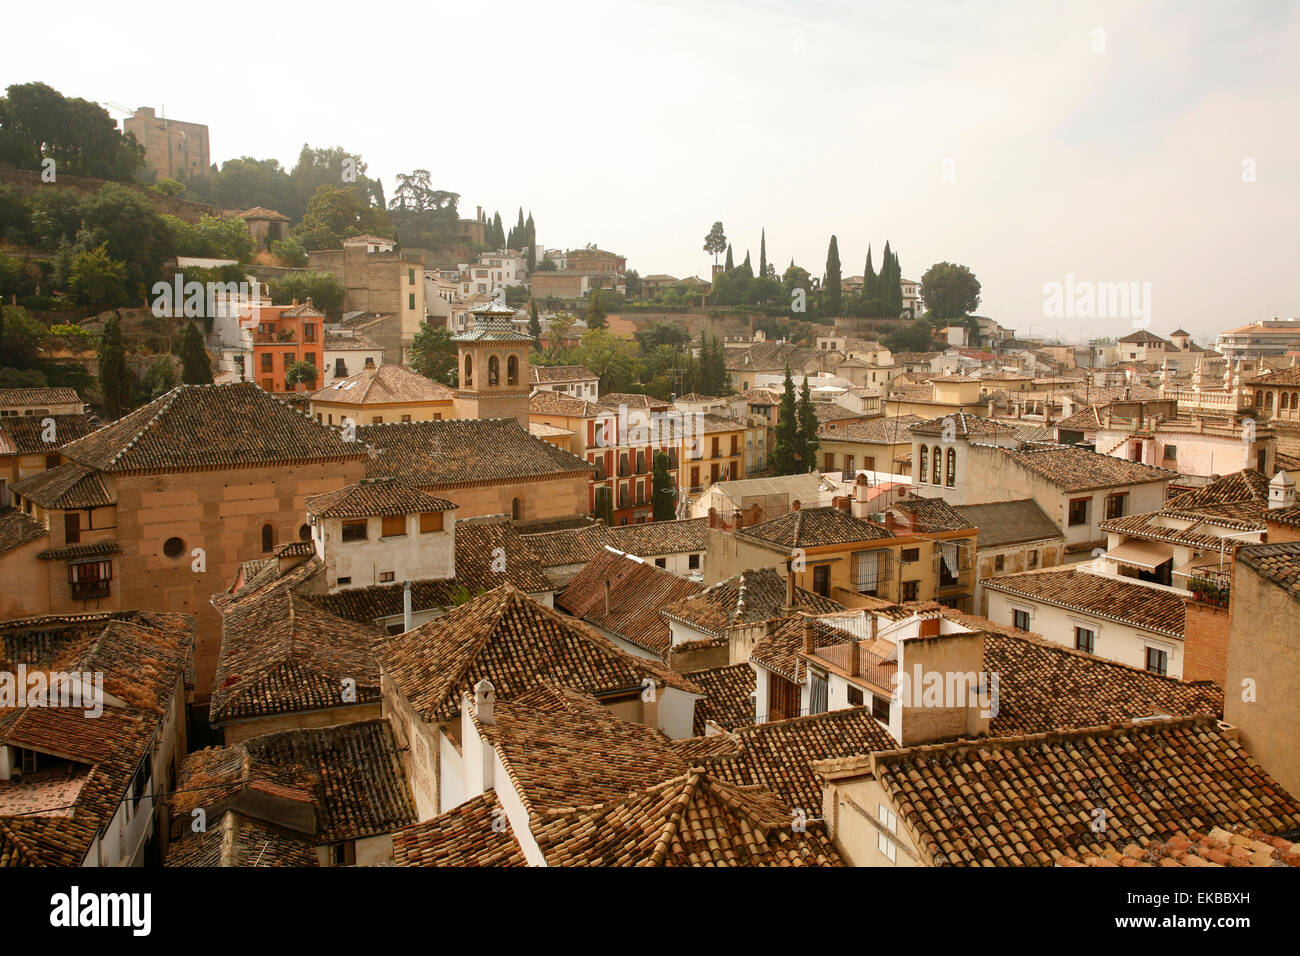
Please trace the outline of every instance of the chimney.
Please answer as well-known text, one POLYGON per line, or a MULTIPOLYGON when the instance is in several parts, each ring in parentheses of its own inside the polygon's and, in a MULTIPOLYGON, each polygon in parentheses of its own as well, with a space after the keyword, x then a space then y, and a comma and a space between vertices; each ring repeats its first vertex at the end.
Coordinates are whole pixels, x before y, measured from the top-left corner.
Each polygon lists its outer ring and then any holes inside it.
POLYGON ((410 579, 404 581, 403 590, 403 631, 407 632, 413 629, 412 592, 412 587, 410 579))
POLYGON ((808 615, 804 615, 802 619, 802 638, 803 652, 807 654, 813 654, 815 651, 815 637, 812 617, 808 615))
POLYGON ((852 499, 848 496, 838 496, 833 499, 834 508, 846 513, 850 513, 852 499))
POLYGON ((854 640, 849 643, 848 648, 848 661, 847 668, 849 676, 859 676, 861 673, 861 641, 854 640))
POLYGON ((799 500, 792 501, 791 507, 792 511, 799 511, 801 508, 801 504, 799 500))
POLYGON ((367 356, 365 360, 365 368, 369 369, 376 368, 372 357, 367 356))
POLYGON ((743 511, 739 509, 734 509, 733 516, 734 529, 738 530, 744 527, 744 518, 743 511))
POLYGON ((787 578, 786 585, 787 595, 785 609, 792 612, 796 606, 796 587, 792 565, 792 560, 787 560, 786 564, 787 578))
POLYGON ((494 686, 488 679, 483 678, 474 686, 475 700, 475 707, 478 720, 482 724, 491 726, 495 724, 494 707, 495 697, 494 686))

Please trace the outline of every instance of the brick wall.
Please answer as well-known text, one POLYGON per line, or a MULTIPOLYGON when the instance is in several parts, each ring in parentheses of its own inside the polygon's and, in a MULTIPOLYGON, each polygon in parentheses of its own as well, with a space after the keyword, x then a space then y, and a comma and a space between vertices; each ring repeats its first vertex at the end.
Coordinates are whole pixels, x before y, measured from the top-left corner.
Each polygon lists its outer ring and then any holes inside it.
POLYGON ((1184 638, 1184 661, 1182 678, 1187 681, 1210 680, 1222 684, 1226 681, 1230 622, 1230 610, 1187 599, 1184 638))

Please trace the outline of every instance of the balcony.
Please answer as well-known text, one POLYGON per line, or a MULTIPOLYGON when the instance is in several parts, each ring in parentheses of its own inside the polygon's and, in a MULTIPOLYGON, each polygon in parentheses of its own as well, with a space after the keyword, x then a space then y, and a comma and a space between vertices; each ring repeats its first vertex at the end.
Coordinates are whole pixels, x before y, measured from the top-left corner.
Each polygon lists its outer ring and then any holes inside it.
POLYGON ((88 581, 72 582, 70 586, 73 599, 78 600, 85 600, 100 599, 108 597, 111 591, 111 581, 92 580, 88 581))

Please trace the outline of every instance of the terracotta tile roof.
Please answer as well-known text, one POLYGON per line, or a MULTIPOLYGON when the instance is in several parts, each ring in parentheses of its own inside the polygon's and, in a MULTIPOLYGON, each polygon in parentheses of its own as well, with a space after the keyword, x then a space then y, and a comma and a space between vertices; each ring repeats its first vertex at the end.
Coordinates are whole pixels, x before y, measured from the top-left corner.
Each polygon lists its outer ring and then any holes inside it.
POLYGON ((551 366, 543 366, 530 363, 530 381, 534 384, 569 383, 580 381, 594 381, 599 378, 595 373, 581 365, 551 366))
POLYGON ((1064 732, 924 746, 874 754, 873 771, 925 861, 933 865, 1050 865, 1060 857, 1087 856, 1106 846, 1124 846, 1144 838, 1173 836, 1177 832, 1240 824, 1275 832, 1300 828, 1300 803, 1273 780, 1239 744, 1224 737, 1212 718, 1196 717, 1087 728, 1064 732), (1106 810, 1104 831, 1092 832, 1094 807, 1106 810))
POLYGON ((1185 625, 1185 602, 1179 594, 1124 578, 1098 574, 1075 569, 1049 569, 1040 571, 991 578, 984 581, 985 588, 1035 600, 1176 638, 1182 639, 1185 625))
POLYGON ((40 472, 14 483, 11 487, 13 492, 47 509, 83 509, 107 506, 116 503, 115 494, 110 491, 99 474, 78 464, 66 463, 55 468, 40 472))
POLYGON ((56 453, 66 444, 91 433, 103 424, 95 415, 86 413, 43 416, 13 416, 0 419, 0 431, 9 435, 17 453, 27 455, 56 453), (48 432, 47 420, 53 421, 53 441, 47 442, 44 437, 48 432))
POLYGON ((814 823, 797 833, 791 812, 774 795, 760 787, 739 786, 697 769, 608 803, 540 821, 533 828, 536 841, 550 866, 827 866, 845 865, 821 824, 814 823))
MULTIPOLYGON (((708 587, 701 592, 663 607, 660 612, 666 617, 681 621, 715 636, 722 636, 729 627, 757 623, 781 616, 787 597, 786 581, 778 571, 772 568, 760 568, 742 572, 708 587)), ((798 587, 795 596, 797 606, 807 611, 830 612, 844 610, 839 603, 798 587)))
POLYGON ((607 531, 610 543, 619 550, 645 558, 704 551, 708 550, 709 530, 707 518, 691 518, 666 521, 658 521, 609 527, 607 531))
POLYGON ((1148 837, 1120 849, 1112 845, 1105 846, 1099 854, 1085 856, 1082 861, 1067 858, 1059 861, 1061 866, 1118 867, 1276 867, 1281 866, 1300 867, 1300 849, 1294 842, 1247 827, 1236 825, 1229 828, 1215 827, 1206 833, 1180 831, 1165 837, 1148 837))
POLYGON ((259 464, 353 459, 365 454, 364 446, 344 441, 340 434, 278 400, 252 382, 224 385, 182 385, 113 423, 64 447, 65 457, 88 468, 111 473, 158 470, 174 471, 192 468, 232 468, 259 464))
POLYGON ((739 753, 704 760, 704 764, 715 776, 743 785, 760 785, 772 791, 790 808, 803 811, 809 820, 821 817, 823 782, 811 765, 816 761, 895 749, 897 744, 882 725, 872 717, 870 707, 859 707, 755 725, 738 730, 735 735, 739 745, 739 753))
POLYGON ((455 390, 398 364, 384 364, 369 368, 310 393, 311 400, 324 403, 356 405, 405 404, 432 402, 452 402, 455 397, 455 390))
POLYGON ((1002 547, 1011 544, 1050 539, 1060 539, 1064 537, 1062 532, 1032 498, 979 505, 953 506, 971 525, 979 529, 978 544, 979 549, 1002 547))
POLYGON ((1092 403, 1071 415, 1056 422, 1054 428, 1075 431, 1096 431, 1104 428, 1104 421, 1101 413, 1108 406, 1092 403))
POLYGON ((592 805, 624 797, 629 791, 651 787, 688 769, 667 738, 656 729, 616 717, 589 695, 545 683, 510 701, 496 700, 493 725, 485 725, 474 718, 479 730, 489 738, 529 815, 592 805))
POLYGON ((797 548, 811 548, 841 544, 848 545, 894 537, 886 528, 854 517, 833 507, 819 507, 796 510, 777 518, 738 530, 736 534, 766 542, 788 551, 797 548))
POLYGON ((1300 366, 1292 366, 1276 370, 1245 380, 1243 384, 1262 387, 1271 386, 1293 386, 1300 385, 1300 366))
POLYGON ((1289 508, 1270 509, 1265 512, 1266 522, 1282 524, 1291 527, 1300 527, 1300 506, 1293 506, 1289 508))
POLYGON ((890 510, 900 512, 906 519, 903 524, 905 531, 916 531, 929 534, 970 530, 976 527, 958 510, 941 498, 931 498, 915 496, 910 496, 899 500, 892 505, 890 510))
POLYGON ((178 789, 195 791, 186 802, 178 801, 178 810, 186 814, 190 805, 218 806, 232 795, 254 788, 289 799, 309 798, 316 809, 315 844, 322 845, 390 833, 415 822, 417 815, 389 721, 379 718, 324 728, 288 730, 252 738, 234 746, 195 752, 185 759, 178 789))
POLYGON ((1010 435, 1014 433, 1014 428, 994 420, 961 412, 955 412, 950 414, 926 420, 910 427, 911 434, 928 435, 943 435, 947 429, 949 434, 958 437, 1010 435))
POLYGON ((595 558, 609 545, 613 543, 609 528, 603 524, 527 534, 521 539, 543 568, 551 568, 584 564, 595 558))
POLYGON ((393 835, 395 866, 527 866, 527 861, 494 792, 489 790, 428 821, 403 828, 393 835))
POLYGON ((346 334, 332 333, 327 331, 324 337, 324 351, 384 351, 379 345, 367 336, 356 333, 346 334))
POLYGON ((880 417, 876 412, 869 413, 854 411, 836 403, 828 402, 817 402, 813 407, 815 417, 820 425, 834 423, 836 427, 833 434, 839 431, 841 427, 848 427, 863 421, 876 420, 880 417))
POLYGON ((1098 453, 1074 446, 1061 446, 1049 448, 1027 448, 1002 451, 1028 470, 1043 477, 1067 492, 1081 491, 1141 484, 1158 481, 1166 481, 1179 477, 1176 472, 1098 453))
POLYGON ((44 526, 16 509, 11 507, 0 509, 0 554, 6 553, 27 543, 37 540, 49 534, 44 526))
POLYGON ((1236 560, 1289 594, 1293 600, 1300 600, 1300 541, 1273 544, 1253 545, 1241 548, 1236 553, 1236 560))
POLYGON ((912 414, 880 417, 852 421, 842 424, 837 424, 836 429, 819 432, 822 442, 857 442, 903 444, 911 445, 911 437, 908 427, 923 421, 920 417, 912 414))
MULTIPOLYGON (((1104 521, 1099 524, 1100 530, 1148 540, 1161 541, 1217 551, 1223 549, 1229 555, 1245 543, 1240 539, 1226 538, 1208 531, 1197 530, 1201 523, 1213 523, 1223 525, 1222 521, 1207 522, 1204 516, 1189 512, 1171 512, 1162 511, 1126 516, 1122 518, 1104 521), (1198 523, 1190 527, 1180 529, 1161 523, 1160 518, 1167 515, 1183 519, 1192 519, 1198 523)), ((1264 526, 1261 519, 1251 523, 1262 531, 1264 526)), ((1231 527, 1238 527, 1241 523, 1227 523, 1231 527)))
POLYGON ((359 518, 375 516, 392 516, 455 510, 460 507, 453 502, 426 494, 406 484, 397 478, 384 477, 366 479, 325 494, 307 497, 305 501, 306 512, 322 518, 359 518))
POLYGON ((413 708, 427 721, 450 721, 460 713, 462 696, 484 677, 493 682, 499 702, 511 700, 546 680, 598 694, 641 688, 644 678, 698 693, 694 684, 661 666, 623 652, 591 627, 539 604, 509 586, 494 589, 406 633, 380 638, 376 649, 384 669, 413 708))
MULTIPOLYGON (((1113 723, 1160 714, 1179 716, 1222 716, 1224 690, 1212 681, 1183 682, 1063 646, 1034 635, 998 628, 981 619, 971 619, 971 626, 985 625, 984 670, 999 675, 998 712, 990 718, 990 733, 999 737, 1113 723)), ((945 611, 945 617, 956 620, 956 616, 945 611)))
POLYGON ((453 420, 377 424, 358 427, 356 437, 377 451, 367 465, 367 477, 395 476, 419 488, 479 484, 503 480, 524 481, 558 475, 591 474, 593 466, 541 439, 534 438, 513 419, 453 420))
POLYGON ((69 404, 83 404, 75 389, 62 387, 34 387, 32 388, 0 388, 0 407, 23 406, 39 406, 69 404))
POLYGON ((529 413, 537 415, 553 415, 577 418, 600 418, 612 415, 610 409, 601 404, 547 389, 538 389, 529 398, 529 413))
POLYGON ((212 723, 219 725, 227 721, 346 706, 372 704, 380 700, 379 665, 371 642, 381 633, 374 627, 346 620, 293 593, 298 577, 290 576, 218 608, 223 615, 221 648, 211 695, 210 712, 212 723), (355 700, 344 699, 346 688, 355 691, 355 700))
POLYGON ((664 607, 704 590, 702 585, 654 565, 619 552, 604 550, 573 578, 556 601, 557 607, 592 625, 664 658, 671 642, 670 628, 659 613, 664 607))
POLYGON ((768 371, 781 372, 788 365, 793 369, 800 369, 814 361, 820 362, 824 360, 824 350, 800 347, 791 343, 777 342, 761 342, 744 347, 726 348, 725 353, 725 362, 727 371, 768 371))
POLYGON ((1204 505, 1245 502, 1257 502, 1267 507, 1269 499, 1269 479, 1255 469, 1246 469, 1217 479, 1203 487, 1172 496, 1165 503, 1163 511, 1190 511, 1204 505))
POLYGON ((709 722, 727 731, 752 724, 754 720, 754 695, 756 688, 756 676, 754 668, 748 662, 689 672, 687 676, 706 693, 705 699, 696 702, 693 733, 698 736, 705 736, 709 722))
MULTIPOLYGON (((767 635, 757 641, 751 651, 751 660, 793 682, 802 683, 806 672, 802 655, 804 617, 794 614, 772 627, 767 635)), ((814 626, 814 646, 818 648, 848 643, 852 638, 849 634, 836 628, 814 626)))
POLYGON ((170 867, 316 867, 319 862, 313 841, 302 834, 274 826, 233 811, 227 811, 214 820, 208 820, 207 829, 200 833, 187 835, 170 843, 164 865, 170 867))
POLYGON ((31 750, 69 761, 72 766, 58 771, 55 778, 39 773, 14 781, 0 781, 0 865, 81 865, 98 834, 109 824, 141 761, 147 756, 160 726, 170 712, 191 668, 196 625, 188 615, 156 612, 119 612, 103 614, 36 617, 0 624, 0 671, 15 672, 19 665, 44 672, 86 672, 103 675, 103 712, 89 720, 83 707, 0 707, 0 745, 31 750))

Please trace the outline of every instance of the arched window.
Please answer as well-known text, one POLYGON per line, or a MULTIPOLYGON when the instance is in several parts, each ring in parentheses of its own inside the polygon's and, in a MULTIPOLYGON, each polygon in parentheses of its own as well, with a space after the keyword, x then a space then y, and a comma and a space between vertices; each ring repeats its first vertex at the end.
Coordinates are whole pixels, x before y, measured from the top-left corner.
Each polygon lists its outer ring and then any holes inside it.
POLYGON ((274 544, 274 529, 270 523, 263 525, 261 534, 262 540, 262 550, 265 554, 273 550, 274 544))
POLYGON ((937 485, 941 484, 942 452, 939 446, 934 446, 932 452, 932 483, 937 485))
POLYGON ((499 385, 499 359, 495 356, 490 356, 488 362, 488 380, 487 384, 490 386, 495 386, 499 385))
POLYGON ((462 387, 469 388, 473 386, 473 365, 472 356, 466 354, 464 362, 464 370, 462 387))
POLYGON ((955 485, 956 457, 954 448, 949 448, 947 452, 946 486, 952 487, 955 485))
POLYGON ((522 501, 518 498, 514 498, 512 501, 512 519, 519 520, 522 514, 522 501))
POLYGON ((1273 395, 1271 391, 1265 393, 1265 408, 1269 410, 1273 409, 1273 395))
POLYGON ((512 386, 519 384, 519 367, 518 358, 514 355, 509 355, 507 362, 507 384, 512 386))
POLYGON ((1291 392, 1291 408, 1293 411, 1300 407, 1298 403, 1300 400, 1300 392, 1291 392))
POLYGON ((921 445, 919 451, 919 466, 917 472, 918 482, 925 483, 928 473, 928 446, 921 445))
POLYGON ((1279 401, 1278 406, 1279 410, 1284 410, 1288 408, 1288 393, 1282 391, 1279 395, 1279 401))

